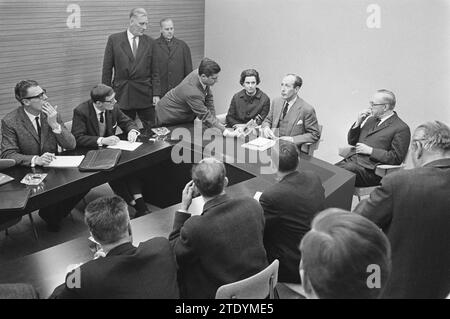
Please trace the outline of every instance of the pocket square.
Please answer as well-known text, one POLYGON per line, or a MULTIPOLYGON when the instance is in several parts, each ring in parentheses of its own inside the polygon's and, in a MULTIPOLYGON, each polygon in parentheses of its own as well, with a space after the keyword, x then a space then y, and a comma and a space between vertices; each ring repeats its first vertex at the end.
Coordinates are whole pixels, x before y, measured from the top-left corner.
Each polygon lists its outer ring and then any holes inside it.
POLYGON ((303 123, 304 122, 300 119, 297 123, 297 125, 302 125, 303 123))

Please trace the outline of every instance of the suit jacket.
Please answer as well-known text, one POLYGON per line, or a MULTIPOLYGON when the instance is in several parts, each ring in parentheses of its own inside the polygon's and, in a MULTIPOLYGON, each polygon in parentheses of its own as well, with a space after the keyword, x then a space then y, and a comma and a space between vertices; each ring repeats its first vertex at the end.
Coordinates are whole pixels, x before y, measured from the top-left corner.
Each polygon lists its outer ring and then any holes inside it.
POLYGON ((39 299, 39 295, 35 288, 32 285, 23 283, 15 283, 11 284, 0 284, 0 299, 39 299))
POLYGON ((268 265, 263 242, 264 218, 261 206, 253 198, 244 198, 232 199, 224 194, 217 197, 205 203, 202 215, 198 216, 177 212, 175 217, 173 230, 169 238, 173 245, 179 267, 179 280, 181 297, 188 298, 214 298, 219 286, 233 282, 249 277, 264 269, 268 265))
POLYGON ((191 52, 187 44, 183 41, 174 37, 172 39, 168 47, 167 42, 161 35, 156 41, 158 51, 159 71, 161 86, 161 96, 163 96, 170 90, 175 87, 188 75, 192 72, 193 68, 192 63, 191 52))
POLYGON ((61 126, 62 133, 58 134, 54 133, 48 124, 46 115, 41 112, 41 139, 39 140, 38 134, 29 118, 26 114, 22 105, 6 115, 2 120, 1 131, 2 129, 1 158, 8 158, 16 160, 16 165, 22 165, 27 166, 31 165, 31 160, 35 155, 39 156, 46 152, 54 153, 58 153, 58 145, 65 149, 74 149, 76 145, 75 138, 66 128, 59 114, 57 116, 57 121, 61 126))
POLYGON ((280 282, 300 283, 299 266, 301 255, 299 248, 300 241, 303 237, 310 229, 311 222, 316 213, 323 210, 325 198, 324 189, 319 177, 313 172, 309 171, 296 171, 284 177, 279 183, 273 185, 263 192, 260 198, 260 203, 264 210, 265 222, 264 241, 269 263, 273 262, 274 259, 278 259, 280 263, 278 277, 280 282))
MULTIPOLYGON (((76 139, 78 146, 85 147, 97 147, 97 141, 99 137, 99 125, 96 111, 91 100, 89 100, 81 104, 74 109, 73 113, 72 132, 76 139)), ((106 125, 105 130, 105 137, 115 135, 117 126, 119 126, 123 132, 128 133, 131 129, 139 130, 136 124, 120 110, 120 109, 117 103, 112 110, 105 110, 105 121, 106 125)))
POLYGON ((278 136, 290 136, 294 138, 294 143, 299 146, 304 143, 312 143, 318 141, 320 138, 320 132, 316 115, 313 107, 298 96, 295 102, 291 107, 282 121, 280 121, 281 116, 285 100, 280 97, 274 99, 273 101, 268 115, 263 122, 262 127, 268 126, 272 129, 277 129, 279 124, 279 130, 274 130, 276 135, 278 131, 278 136))
POLYGON ((235 94, 232 99, 230 105, 226 118, 226 121, 229 126, 232 127, 237 124, 245 124, 252 119, 256 119, 257 123, 260 124, 266 117, 269 111, 270 107, 270 99, 264 92, 257 88, 257 91, 254 96, 251 97, 247 95, 244 89, 235 94), (261 120, 257 119, 260 118, 261 120))
POLYGON ((353 150, 348 154, 346 158, 356 156, 358 164, 368 169, 374 169, 376 165, 380 164, 399 165, 403 162, 407 154, 411 135, 408 125, 401 120, 395 112, 393 115, 378 126, 375 117, 368 118, 363 127, 351 128, 348 133, 348 143, 355 146, 357 142, 362 143, 374 148, 372 155, 358 154, 353 150))
POLYGON ((399 171, 388 175, 383 178, 380 186, 372 192, 369 199, 363 201, 356 207, 355 212, 361 214, 376 223, 387 235, 391 244, 392 256, 392 274, 381 297, 388 298, 445 298, 450 288, 450 242, 448 234, 450 227, 450 158, 431 162, 420 168, 399 171))
POLYGON ((50 298, 75 299, 177 299, 179 295, 176 277, 176 265, 174 255, 168 240, 162 237, 157 237, 141 243, 136 248, 130 243, 125 243, 111 250, 106 257, 89 261, 67 275, 65 284, 57 287, 50 298), (79 276, 79 288, 75 287, 76 280, 74 279, 78 270, 79 276))
POLYGON ((158 125, 172 125, 193 122, 197 116, 206 126, 224 128, 219 122, 215 115, 215 110, 212 92, 208 86, 204 89, 200 82, 197 69, 189 74, 178 86, 168 92, 157 104, 155 109, 157 122, 158 125))
POLYGON ((112 87, 116 93, 120 107, 126 110, 148 108, 153 104, 153 96, 160 96, 160 83, 156 44, 152 38, 146 35, 140 36, 136 59, 133 56, 126 31, 111 35, 108 39, 104 55, 102 74, 102 83, 112 87), (113 69, 114 71, 114 78, 112 81, 113 69))

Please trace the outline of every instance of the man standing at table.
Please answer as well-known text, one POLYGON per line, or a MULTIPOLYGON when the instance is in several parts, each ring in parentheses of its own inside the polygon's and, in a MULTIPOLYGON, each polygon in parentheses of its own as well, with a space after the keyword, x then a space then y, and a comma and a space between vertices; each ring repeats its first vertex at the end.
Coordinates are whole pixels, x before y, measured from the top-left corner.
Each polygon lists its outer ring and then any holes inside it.
MULTIPOLYGON (((14 159, 17 165, 33 167, 38 166, 44 166, 50 164, 55 157, 59 146, 65 149, 70 150, 75 148, 76 142, 74 137, 65 126, 60 116, 57 112, 57 106, 51 105, 48 101, 46 90, 41 88, 37 82, 33 80, 24 80, 17 83, 15 87, 15 97, 21 104, 21 106, 9 113, 3 118, 1 127, 2 131, 1 154, 2 158, 14 159)), ((41 208, 39 211, 39 216, 47 222, 47 229, 52 232, 59 231, 61 221, 84 196, 85 193, 73 196, 56 204, 41 208)))
MULTIPOLYGON (((115 135, 117 126, 127 135, 127 140, 131 142, 135 142, 139 134, 138 128, 134 122, 121 111, 115 98, 115 93, 111 87, 103 84, 98 84, 90 91, 91 99, 81 104, 74 109, 73 115, 72 132, 76 139, 78 147, 82 147, 95 148, 105 146, 111 146, 116 144, 121 140, 115 135)), ((139 217, 149 213, 143 198, 141 186, 137 176, 128 176, 109 182, 109 184, 116 194, 120 196, 131 206, 137 211, 134 217, 139 217)))
POLYGON ((301 145, 305 143, 314 143, 320 139, 320 132, 316 115, 314 108, 297 95, 302 85, 302 80, 300 76, 293 74, 287 74, 283 79, 281 85, 281 97, 274 99, 271 106, 269 113, 261 125, 262 135, 267 138, 275 138, 279 137, 282 139, 296 144, 299 150, 301 150, 301 145))
POLYGON ((175 37, 174 36, 174 25, 172 19, 168 18, 165 18, 160 21, 160 28, 161 36, 156 41, 158 48, 158 52, 159 70, 161 86, 161 98, 169 91, 180 83, 193 69, 192 65, 191 52, 187 44, 183 41, 175 37))
POLYGON ((144 34, 148 26, 148 19, 147 12, 142 8, 131 9, 129 26, 126 31, 111 35, 108 39, 104 55, 102 75, 102 83, 112 87, 117 94, 119 105, 125 114, 134 120, 137 114, 143 124, 144 129, 147 131, 154 125, 154 105, 159 101, 160 91, 160 83, 156 43, 151 37, 144 34))

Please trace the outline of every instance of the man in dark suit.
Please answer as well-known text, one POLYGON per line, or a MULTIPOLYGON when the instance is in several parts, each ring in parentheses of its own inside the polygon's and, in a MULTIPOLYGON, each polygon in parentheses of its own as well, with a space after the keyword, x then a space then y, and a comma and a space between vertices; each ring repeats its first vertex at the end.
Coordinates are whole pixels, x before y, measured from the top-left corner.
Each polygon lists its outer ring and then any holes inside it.
POLYGON ((355 211, 371 220, 381 228, 387 235, 390 241, 392 249, 392 274, 382 295, 385 298, 445 298, 450 289, 450 241, 448 235, 450 227, 450 127, 438 121, 421 125, 415 130, 411 143, 410 152, 415 168, 410 170, 402 170, 388 175, 383 178, 380 185, 370 194, 370 198, 360 202, 355 211))
POLYGON ((222 133, 225 129, 225 126, 219 122, 215 115, 215 108, 212 93, 210 87, 217 82, 220 70, 220 66, 214 61, 207 58, 203 58, 198 69, 193 71, 176 87, 168 92, 159 102, 156 106, 156 121, 158 126, 165 125, 172 125, 193 122, 196 117, 200 119, 208 128, 213 127, 218 128, 222 133))
MULTIPOLYGON (((29 166, 31 167, 48 165, 55 157, 55 155, 58 151, 58 146, 69 150, 75 148, 76 144, 75 138, 66 128, 60 116, 57 112, 57 106, 52 106, 48 101, 48 97, 45 90, 41 88, 37 82, 33 80, 23 80, 16 84, 15 89, 15 97, 22 105, 11 112, 4 117, 2 121, 2 131, 1 158, 15 159, 16 165, 29 166)), ((62 201, 57 204, 39 209, 39 214, 47 223, 47 229, 50 231, 58 231, 60 227, 60 222, 84 196, 85 192, 62 201)))
POLYGON ((173 226, 173 230, 169 237, 174 249, 179 269, 179 281, 181 298, 214 298, 218 288, 222 285, 244 279, 253 275, 265 268, 268 264, 263 242, 264 220, 262 208, 254 199, 246 197, 232 199, 223 191, 228 182, 224 164, 213 158, 205 158, 192 169, 192 181, 187 184, 183 190, 181 207, 176 213, 173 226), (187 211, 191 203, 193 195, 198 191, 205 201, 202 214, 198 216, 191 216, 187 211))
POLYGON ((264 191, 259 200, 264 210, 265 221, 264 238, 264 243, 269 263, 276 259, 280 261, 278 276, 280 282, 301 283, 298 269, 301 257, 299 246, 301 239, 310 229, 311 222, 316 213, 323 209, 325 200, 324 189, 320 179, 313 171, 297 171, 299 161, 297 147, 292 143, 282 141, 272 149, 271 157, 273 164, 277 170, 277 177, 278 183, 273 185, 264 191))
POLYGON ((95 259, 88 262, 75 269, 66 276, 65 284, 57 287, 50 298, 93 299, 175 299, 179 297, 176 275, 176 264, 173 252, 168 239, 161 237, 156 237, 144 242, 140 243, 138 247, 133 246, 131 228, 126 204, 121 198, 115 196, 100 198, 92 202, 86 207, 85 220, 92 236, 100 247, 96 254, 95 259))
POLYGON ((170 90, 178 85, 187 75, 191 73, 193 69, 190 49, 186 43, 178 38, 174 37, 174 25, 172 19, 168 18, 165 18, 160 21, 160 28, 161 36, 156 41, 158 49, 159 72, 161 85, 161 98, 170 90))
POLYGON ((114 34, 109 37, 106 47, 103 62, 102 79, 102 83, 113 87, 118 97, 119 104, 125 114, 134 120, 137 114, 142 122, 145 129, 148 130, 154 125, 154 105, 158 102, 160 93, 160 83, 156 44, 152 38, 144 34, 148 24, 148 19, 146 11, 141 8, 136 8, 131 10, 130 15, 130 22, 127 31, 114 34), (113 72, 114 70, 114 79, 112 80, 113 72))
POLYGON ((410 137, 410 130, 407 124, 402 121, 394 110, 396 99, 394 93, 385 89, 381 89, 376 92, 370 102, 371 108, 359 113, 357 120, 350 129, 348 135, 348 144, 354 146, 341 162, 335 164, 338 166, 356 174, 356 179, 355 186, 360 187, 374 186, 379 184, 381 178, 375 174, 376 165, 381 164, 398 165, 403 162, 407 154, 410 137))
MULTIPOLYGON (((123 132, 127 134, 128 141, 135 142, 139 133, 138 129, 135 123, 121 111, 115 98, 115 93, 111 87, 103 84, 98 84, 90 91, 91 99, 81 104, 74 110, 73 115, 72 132, 77 142, 77 147, 83 147, 94 148, 113 145, 117 144, 121 140, 115 135, 117 126, 119 126, 123 132)), ((135 208, 136 212, 135 217, 143 216, 149 212, 143 198, 140 182, 137 177, 130 176, 109 182, 111 187, 117 195, 121 196, 129 204, 135 208)))
POLYGON ((296 144, 300 151, 303 143, 314 143, 320 139, 320 131, 315 111, 312 106, 298 96, 298 92, 302 85, 302 80, 300 76, 293 74, 287 74, 283 79, 281 85, 281 97, 273 99, 269 113, 261 125, 262 135, 267 138, 275 138, 279 137, 282 139, 296 144))

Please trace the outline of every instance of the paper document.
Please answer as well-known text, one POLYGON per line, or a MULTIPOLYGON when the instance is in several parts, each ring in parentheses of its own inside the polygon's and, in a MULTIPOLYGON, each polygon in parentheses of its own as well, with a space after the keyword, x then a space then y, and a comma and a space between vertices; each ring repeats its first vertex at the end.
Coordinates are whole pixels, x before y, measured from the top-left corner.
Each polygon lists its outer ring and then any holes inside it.
POLYGON ((125 150, 128 151, 133 151, 139 147, 142 143, 143 142, 131 142, 120 140, 117 144, 112 146, 108 146, 108 148, 125 150))
POLYGON ((250 149, 259 151, 263 151, 274 146, 276 142, 276 140, 273 140, 261 137, 259 137, 249 142, 242 145, 242 147, 244 147, 250 149))
POLYGON ((56 156, 56 158, 52 162, 44 166, 49 167, 63 168, 68 167, 78 167, 84 158, 84 154, 79 156, 56 156))
POLYGON ((192 214, 193 215, 201 215, 203 211, 203 207, 205 203, 205 202, 202 196, 198 196, 198 197, 192 199, 192 202, 188 210, 188 212, 192 214))

